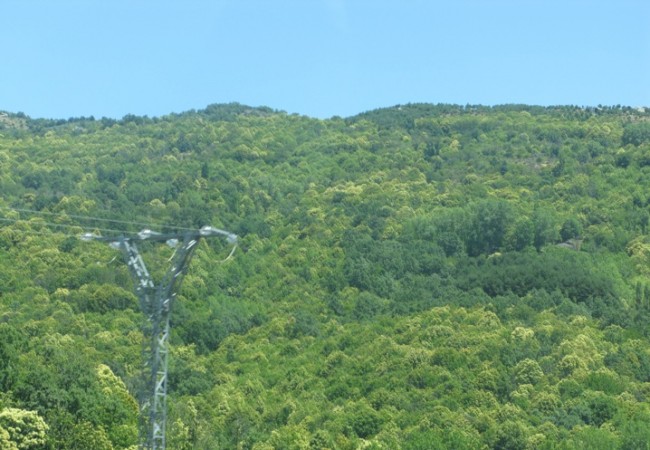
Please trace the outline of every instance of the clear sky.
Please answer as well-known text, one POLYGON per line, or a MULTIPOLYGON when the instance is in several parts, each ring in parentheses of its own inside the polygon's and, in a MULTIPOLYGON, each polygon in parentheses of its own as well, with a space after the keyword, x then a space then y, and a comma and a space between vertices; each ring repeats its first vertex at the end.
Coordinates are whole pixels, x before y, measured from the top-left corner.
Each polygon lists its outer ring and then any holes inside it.
POLYGON ((212 103, 237 102, 253 106, 264 106, 314 117, 349 116, 368 110, 412 102, 472 104, 601 105, 650 106, 650 0, 169 0, 0 0, 0 111, 23 112, 32 117, 61 118, 87 116, 120 118, 127 114, 157 116, 204 107, 212 103))

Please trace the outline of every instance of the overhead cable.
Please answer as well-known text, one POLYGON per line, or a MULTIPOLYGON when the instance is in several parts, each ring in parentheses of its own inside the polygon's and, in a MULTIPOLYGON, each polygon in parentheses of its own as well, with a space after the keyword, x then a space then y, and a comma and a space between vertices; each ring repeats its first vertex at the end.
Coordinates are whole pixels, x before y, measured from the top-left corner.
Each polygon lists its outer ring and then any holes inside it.
MULTIPOLYGON (((51 216, 65 218, 70 218, 82 220, 105 222, 127 225, 132 225, 140 227, 144 226, 148 227, 153 226, 149 223, 112 219, 109 219, 92 216, 70 214, 63 212, 59 213, 46 211, 41 211, 22 208, 8 207, 0 206, 0 210, 20 212, 25 213, 39 215, 51 216)), ((188 231, 193 231, 193 228, 189 228, 169 225, 161 224, 153 224, 155 228, 165 229, 165 228, 188 231)))

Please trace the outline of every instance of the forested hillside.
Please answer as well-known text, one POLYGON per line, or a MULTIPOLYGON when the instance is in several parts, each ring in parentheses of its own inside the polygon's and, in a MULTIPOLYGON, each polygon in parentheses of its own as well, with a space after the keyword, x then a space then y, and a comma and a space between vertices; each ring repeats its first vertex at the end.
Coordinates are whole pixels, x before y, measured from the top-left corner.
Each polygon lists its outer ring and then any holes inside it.
MULTIPOLYGON (((141 316, 129 273, 118 251, 101 242, 83 242, 77 237, 88 231, 108 237, 145 228, 162 231, 211 225, 238 233, 241 246, 228 262, 226 245, 202 239, 183 282, 172 316, 168 449, 216 449, 649 449, 650 427, 650 111, 619 107, 494 107, 414 104, 372 111, 349 118, 316 119, 230 103, 158 118, 35 120, 22 114, 0 113, 0 449, 125 449, 137 446, 138 410, 135 393, 141 364, 141 316)), ((160 276, 174 250, 152 245, 141 248, 152 274, 160 276)))

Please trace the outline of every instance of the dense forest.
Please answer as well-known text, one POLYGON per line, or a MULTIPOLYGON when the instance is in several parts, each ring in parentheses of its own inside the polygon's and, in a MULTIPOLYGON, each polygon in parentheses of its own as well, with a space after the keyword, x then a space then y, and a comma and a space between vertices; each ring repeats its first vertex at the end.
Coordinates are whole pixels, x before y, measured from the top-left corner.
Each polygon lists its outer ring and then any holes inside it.
MULTIPOLYGON (((173 310, 167 436, 170 449, 572 449, 650 449, 650 110, 624 107, 473 106, 412 104, 371 111, 348 118, 318 119, 229 103, 162 117, 32 119, 21 113, 0 113, 0 449, 134 449, 138 443, 137 385, 142 363, 142 318, 132 280, 119 252, 102 242, 84 242, 77 237, 87 232, 110 236, 147 229, 162 231, 210 225, 238 233, 241 244, 231 260, 225 243, 201 240, 182 284, 173 310)), ((154 277, 161 274, 174 251, 166 246, 142 246, 143 256, 154 277)))

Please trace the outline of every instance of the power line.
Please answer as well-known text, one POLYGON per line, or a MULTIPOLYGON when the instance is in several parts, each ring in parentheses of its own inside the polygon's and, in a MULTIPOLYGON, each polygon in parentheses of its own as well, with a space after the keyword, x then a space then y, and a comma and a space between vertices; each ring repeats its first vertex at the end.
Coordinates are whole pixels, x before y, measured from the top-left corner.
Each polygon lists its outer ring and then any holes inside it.
MULTIPOLYGON (((53 232, 47 233, 42 231, 30 230, 25 230, 12 228, 10 232, 24 235, 45 236, 49 236, 49 237, 53 236, 53 232)), ((59 233, 56 233, 60 236, 75 238, 78 238, 78 236, 66 233, 57 232, 59 233)), ((1 222, 4 219, 0 219, 1 222)))
MULTIPOLYGON (((111 229, 92 227, 87 226, 85 227, 80 225, 60 224, 43 221, 40 221, 35 223, 31 223, 27 220, 23 219, 3 218, 0 218, 0 222, 13 223, 22 223, 29 224, 40 225, 57 228, 67 228, 78 229, 91 228, 95 231, 99 231, 105 233, 114 233, 120 235, 124 234, 126 232, 122 230, 111 229)), ((17 231, 29 233, 40 234, 46 234, 35 230, 19 230, 13 229, 13 231, 17 231)), ((73 234, 61 232, 61 234, 68 236, 79 237, 79 234, 73 234)))
POLYGON ((95 221, 113 223, 128 225, 151 227, 152 225, 157 228, 164 229, 171 229, 187 231, 193 231, 196 229, 170 225, 129 221, 102 218, 94 216, 77 215, 65 213, 57 213, 46 211, 40 211, 22 208, 6 207, 0 205, 0 210, 19 212, 38 215, 52 216, 64 218, 71 218, 81 220, 95 221))

